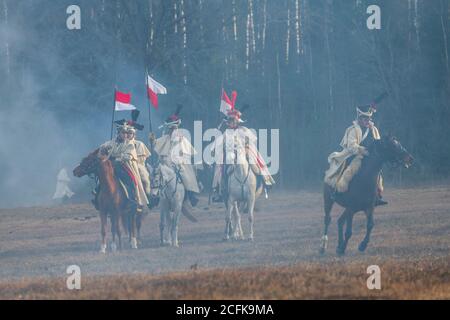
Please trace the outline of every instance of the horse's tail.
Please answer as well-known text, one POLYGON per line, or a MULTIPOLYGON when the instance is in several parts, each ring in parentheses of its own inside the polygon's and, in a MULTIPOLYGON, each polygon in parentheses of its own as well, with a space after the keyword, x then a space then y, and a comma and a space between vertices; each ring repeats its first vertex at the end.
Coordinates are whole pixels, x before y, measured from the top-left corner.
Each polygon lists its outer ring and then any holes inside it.
POLYGON ((196 223, 197 222, 198 222, 197 218, 195 218, 191 212, 188 203, 187 205, 187 201, 183 201, 182 208, 182 212, 185 217, 192 222, 196 223))

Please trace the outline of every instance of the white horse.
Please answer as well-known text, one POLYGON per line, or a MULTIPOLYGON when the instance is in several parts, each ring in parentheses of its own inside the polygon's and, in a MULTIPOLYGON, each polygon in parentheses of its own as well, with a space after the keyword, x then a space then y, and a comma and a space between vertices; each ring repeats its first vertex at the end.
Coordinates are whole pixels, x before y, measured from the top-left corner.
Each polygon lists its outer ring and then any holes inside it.
POLYGON ((197 223, 196 217, 193 217, 186 206, 185 195, 185 188, 182 182, 180 174, 171 165, 164 163, 160 163, 158 168, 156 171, 155 179, 159 181, 158 186, 160 198, 160 237, 161 245, 163 246, 167 245, 177 247, 179 246, 178 237, 178 225, 181 212, 190 220, 197 223))
POLYGON ((261 194, 263 187, 257 188, 257 178, 246 158, 243 164, 239 164, 229 165, 226 172, 228 176, 228 182, 227 195, 225 201, 226 206, 225 229, 225 235, 224 240, 229 240, 230 236, 234 239, 239 240, 244 240, 244 235, 241 223, 241 215, 239 210, 242 209, 249 214, 249 235, 248 240, 253 241, 254 237, 254 208, 257 197, 261 194))

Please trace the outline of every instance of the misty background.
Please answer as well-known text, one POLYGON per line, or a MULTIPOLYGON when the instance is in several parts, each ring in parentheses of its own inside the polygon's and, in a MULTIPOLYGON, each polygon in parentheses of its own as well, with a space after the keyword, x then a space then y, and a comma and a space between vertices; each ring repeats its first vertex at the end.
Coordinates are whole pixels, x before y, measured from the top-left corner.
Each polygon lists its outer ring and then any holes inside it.
MULTIPOLYGON (((221 119, 219 108, 222 86, 227 92, 238 91, 237 108, 250 104, 243 117, 250 128, 280 128, 280 173, 276 176, 277 188, 315 188, 321 184, 329 153, 340 149, 339 143, 345 130, 355 118, 357 105, 369 103, 383 91, 389 92, 389 98, 380 103, 374 121, 382 133, 394 133, 415 158, 417 164, 409 170, 387 168, 384 173, 387 187, 422 182, 435 182, 447 179, 450 173, 449 39, 450 27, 450 0, 379 0, 132 0, 0 0, 0 207, 42 204, 50 203, 59 169, 66 167, 69 174, 82 157, 109 138, 114 89, 132 93, 132 103, 142 111, 139 122, 147 126, 139 136, 145 143, 148 132, 148 104, 145 91, 145 69, 168 89, 168 95, 160 97, 159 110, 152 110, 153 130, 160 136, 157 126, 181 103, 185 106, 182 112, 183 127, 191 129, 195 120, 203 120, 203 128, 216 127, 221 119), (66 8, 73 3, 81 7, 81 30, 68 30, 66 8), (381 9, 381 30, 367 30, 367 6, 377 4, 381 9)), ((77 193, 90 193, 89 179, 72 179, 71 188, 77 193)), ((129 118, 129 112, 118 112, 115 119, 129 118)))

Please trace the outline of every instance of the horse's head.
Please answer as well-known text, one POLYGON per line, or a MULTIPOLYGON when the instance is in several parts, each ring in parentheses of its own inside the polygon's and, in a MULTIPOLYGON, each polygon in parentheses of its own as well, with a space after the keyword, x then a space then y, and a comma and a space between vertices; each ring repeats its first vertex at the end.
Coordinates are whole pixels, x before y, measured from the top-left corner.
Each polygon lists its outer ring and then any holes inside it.
POLYGON ((98 156, 99 150, 100 149, 97 149, 86 157, 82 159, 81 163, 73 170, 73 175, 77 177, 82 177, 85 175, 96 173, 99 164, 101 160, 98 156))
POLYGON ((410 153, 409 153, 393 135, 389 135, 387 136, 383 136, 379 142, 381 148, 381 152, 385 160, 392 163, 396 164, 400 164, 407 168, 411 166, 414 160, 410 153))

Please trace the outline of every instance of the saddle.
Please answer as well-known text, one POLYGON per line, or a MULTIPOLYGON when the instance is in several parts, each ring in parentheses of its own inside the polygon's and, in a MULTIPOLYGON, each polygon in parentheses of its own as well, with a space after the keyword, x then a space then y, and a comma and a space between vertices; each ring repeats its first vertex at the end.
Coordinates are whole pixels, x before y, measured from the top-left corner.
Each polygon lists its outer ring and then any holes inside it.
POLYGON ((337 179, 335 188, 337 193, 343 193, 347 191, 351 180, 354 177, 361 167, 363 156, 361 155, 357 155, 351 157, 346 160, 337 179))
MULTIPOLYGON (((354 177, 361 167, 362 161, 365 155, 360 154, 354 155, 345 160, 341 170, 336 181, 336 187, 335 185, 336 192, 343 193, 348 190, 349 184, 353 177, 354 177)), ((367 149, 375 140, 371 134, 360 144, 367 149)))

